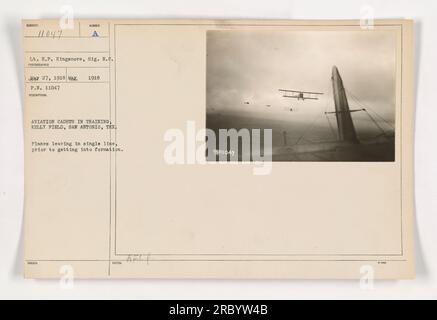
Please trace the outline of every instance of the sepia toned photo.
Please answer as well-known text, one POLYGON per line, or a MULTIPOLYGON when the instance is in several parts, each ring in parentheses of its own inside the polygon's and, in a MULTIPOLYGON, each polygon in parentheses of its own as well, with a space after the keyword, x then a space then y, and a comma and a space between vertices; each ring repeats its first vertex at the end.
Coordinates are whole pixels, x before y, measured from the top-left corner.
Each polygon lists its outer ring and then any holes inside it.
POLYGON ((223 154, 230 156, 226 160, 255 160, 252 156, 253 136, 249 133, 258 129, 261 153, 276 161, 395 161, 396 55, 396 37, 394 32, 365 30, 359 31, 319 31, 239 30, 223 31, 209 30, 207 34, 207 62, 206 127, 214 132, 217 137, 226 137, 227 131, 238 132, 237 138, 227 135, 228 144, 220 144, 217 140, 215 150, 209 152, 208 160, 216 160, 216 155, 223 154), (272 148, 263 148, 270 138, 272 148), (238 139, 238 143, 229 142, 234 138, 238 139))

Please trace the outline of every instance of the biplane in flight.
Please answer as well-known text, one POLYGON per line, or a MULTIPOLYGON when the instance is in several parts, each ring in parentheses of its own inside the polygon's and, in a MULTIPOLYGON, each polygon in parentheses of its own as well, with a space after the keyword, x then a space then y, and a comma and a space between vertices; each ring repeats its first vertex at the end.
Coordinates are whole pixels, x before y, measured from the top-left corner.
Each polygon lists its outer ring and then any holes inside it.
POLYGON ((318 100, 318 95, 322 95, 324 93, 318 92, 310 92, 295 90, 282 89, 278 89, 279 91, 283 93, 283 97, 290 98, 294 98, 298 100, 302 100, 303 101, 308 99, 313 100, 318 100))

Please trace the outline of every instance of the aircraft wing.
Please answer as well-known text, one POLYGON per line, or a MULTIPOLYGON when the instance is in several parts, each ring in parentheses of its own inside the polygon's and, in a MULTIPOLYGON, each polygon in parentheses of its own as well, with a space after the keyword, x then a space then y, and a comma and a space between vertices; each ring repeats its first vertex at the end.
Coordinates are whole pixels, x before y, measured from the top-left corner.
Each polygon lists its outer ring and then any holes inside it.
POLYGON ((294 90, 282 89, 278 89, 278 91, 285 92, 300 93, 301 91, 294 90))
POLYGON ((297 99, 301 97, 297 96, 292 96, 284 94, 283 97, 292 98, 296 98, 297 99))
POLYGON ((301 93, 308 94, 316 94, 321 95, 324 93, 318 92, 311 92, 301 91, 301 93))
POLYGON ((278 89, 279 91, 284 92, 298 93, 309 94, 316 94, 321 95, 324 93, 318 92, 312 92, 302 91, 296 90, 282 89, 278 89))
POLYGON ((291 96, 284 94, 283 97, 291 98, 302 99, 308 100, 306 99, 314 100, 318 100, 318 98, 316 97, 307 97, 295 96, 291 96))

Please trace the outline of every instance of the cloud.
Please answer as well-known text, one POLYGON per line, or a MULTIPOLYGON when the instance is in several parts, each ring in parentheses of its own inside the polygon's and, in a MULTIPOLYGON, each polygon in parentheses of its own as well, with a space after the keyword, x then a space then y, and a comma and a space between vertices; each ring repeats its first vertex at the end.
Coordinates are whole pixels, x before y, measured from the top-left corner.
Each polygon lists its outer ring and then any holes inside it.
POLYGON ((295 107, 301 115, 294 117, 292 121, 307 122, 317 113, 334 109, 332 95, 331 72, 333 64, 338 67, 347 91, 351 108, 366 104, 389 121, 394 121, 396 61, 396 38, 394 33, 387 31, 365 31, 207 31, 207 110, 224 113, 231 112, 261 116, 269 118, 280 118, 289 107, 295 107), (284 88, 308 91, 320 91, 326 93, 317 101, 298 101, 281 97, 278 88, 284 88), (266 110, 265 105, 273 106, 266 110))

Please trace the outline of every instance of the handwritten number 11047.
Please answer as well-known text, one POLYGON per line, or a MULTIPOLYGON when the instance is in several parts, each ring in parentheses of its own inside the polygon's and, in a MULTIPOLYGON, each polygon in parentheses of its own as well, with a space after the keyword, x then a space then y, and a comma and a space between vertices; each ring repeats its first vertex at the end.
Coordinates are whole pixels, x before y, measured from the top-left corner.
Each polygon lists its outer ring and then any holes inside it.
POLYGON ((53 39, 57 38, 61 38, 62 34, 62 30, 54 30, 56 31, 50 30, 39 30, 38 33, 37 37, 40 38, 53 38, 53 39))

